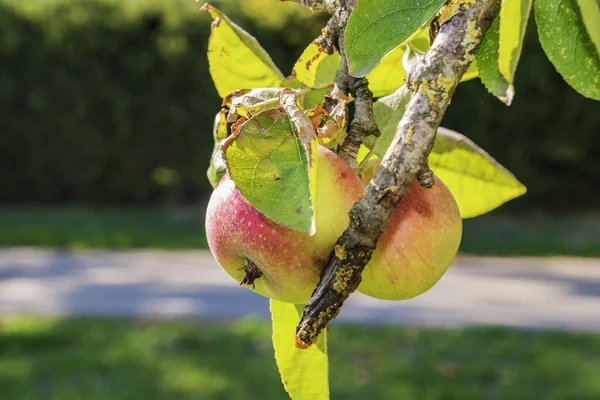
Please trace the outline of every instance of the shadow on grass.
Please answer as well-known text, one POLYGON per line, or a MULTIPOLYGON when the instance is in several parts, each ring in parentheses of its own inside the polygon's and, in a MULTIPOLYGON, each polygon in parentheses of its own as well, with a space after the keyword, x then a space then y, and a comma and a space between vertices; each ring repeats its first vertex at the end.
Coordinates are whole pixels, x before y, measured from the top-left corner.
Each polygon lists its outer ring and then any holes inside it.
POLYGON ((4 400, 41 399, 270 399, 285 398, 285 393, 278 380, 276 367, 272 359, 272 350, 267 339, 268 327, 244 323, 229 327, 207 326, 201 323, 194 324, 172 323, 168 325, 114 320, 60 320, 28 323, 9 322, 0 338, 0 386, 4 400))
MULTIPOLYGON (((29 319, 0 319, 0 386, 3 400, 42 399, 208 399, 287 399, 280 383, 272 353, 269 323, 245 319, 228 325, 200 321, 188 322, 90 319, 42 320, 29 319)), ((529 332, 495 328, 473 328, 461 330, 434 330, 340 324, 331 329, 330 338, 332 399, 518 399, 522 398, 557 399, 600 399, 600 336, 545 332, 529 332)))

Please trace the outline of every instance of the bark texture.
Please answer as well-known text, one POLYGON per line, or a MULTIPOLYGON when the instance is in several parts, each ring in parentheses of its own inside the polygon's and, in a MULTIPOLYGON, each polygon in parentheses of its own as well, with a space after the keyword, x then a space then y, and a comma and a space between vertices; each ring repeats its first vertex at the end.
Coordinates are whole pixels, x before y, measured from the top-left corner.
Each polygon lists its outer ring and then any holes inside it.
MULTIPOLYGON (((437 130, 457 85, 472 61, 486 30, 499 9, 500 0, 450 0, 441 12, 438 31, 430 49, 416 63, 407 76, 407 85, 413 94, 398 128, 394 139, 373 179, 366 188, 362 197, 350 211, 350 226, 339 239, 321 275, 321 279, 310 300, 303 309, 303 315, 295 333, 298 347, 305 347, 313 343, 321 331, 339 312, 345 300, 360 284, 362 271, 370 259, 382 232, 402 197, 419 175, 421 184, 426 187, 429 183, 426 161, 435 140, 437 130)), ((298 0, 302 3, 316 1, 298 0)))

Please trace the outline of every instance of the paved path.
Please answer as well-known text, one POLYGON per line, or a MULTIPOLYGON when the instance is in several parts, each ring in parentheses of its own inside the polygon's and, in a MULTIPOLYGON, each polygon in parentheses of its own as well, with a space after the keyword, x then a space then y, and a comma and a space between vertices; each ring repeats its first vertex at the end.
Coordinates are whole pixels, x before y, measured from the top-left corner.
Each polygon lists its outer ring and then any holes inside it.
MULTIPOLYGON (((231 318, 252 315, 268 318, 268 300, 240 287, 222 271, 208 252, 164 252, 152 251, 118 252, 88 251, 83 252, 51 251, 21 248, 0 250, 0 314, 89 315, 231 318)), ((588 331, 600 331, 600 260, 567 258, 535 259, 518 259, 459 257, 441 281, 431 290, 418 298, 401 302, 378 301, 360 294, 353 294, 336 320, 452 326, 467 324, 496 324, 540 328, 553 328, 588 331)))

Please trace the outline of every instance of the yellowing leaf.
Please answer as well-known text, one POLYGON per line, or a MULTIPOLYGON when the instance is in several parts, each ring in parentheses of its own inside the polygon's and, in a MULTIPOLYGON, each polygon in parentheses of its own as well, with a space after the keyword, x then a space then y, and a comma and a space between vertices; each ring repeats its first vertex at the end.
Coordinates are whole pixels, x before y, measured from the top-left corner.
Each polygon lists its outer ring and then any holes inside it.
POLYGON ((330 55, 325 52, 317 43, 311 43, 304 51, 295 64, 292 73, 300 82, 309 87, 319 87, 334 81, 336 73, 340 66, 341 62, 341 55, 336 51, 330 55))
POLYGON ((483 214, 496 208, 508 201, 522 195, 526 192, 526 187, 520 182, 513 175, 482 149, 465 136, 445 128, 439 128, 436 141, 429 157, 429 165, 431 169, 444 183, 452 193, 456 200, 462 217, 469 218, 483 214))
POLYGON ((323 330, 316 343, 307 349, 297 348, 295 344, 295 335, 296 327, 300 320, 303 306, 286 303, 271 299, 270 304, 273 326, 273 342, 275 353, 275 357, 284 387, 290 396, 292 400, 329 400, 327 340, 327 330, 323 330))
POLYGON ((596 0, 577 0, 581 13, 582 18, 587 31, 590 37, 596 48, 598 54, 600 55, 600 3, 596 0))
POLYGON ((369 88, 373 93, 373 97, 381 97, 392 93, 400 87, 404 85, 404 81, 406 74, 402 61, 406 46, 399 46, 383 58, 382 60, 366 77, 369 83, 369 88))
POLYGON ((500 12, 499 40, 498 57, 498 66, 500 72, 510 85, 514 84, 514 77, 521 52, 524 37, 533 1, 534 0, 502 0, 502 4, 500 12))
POLYGON ((208 52, 209 70, 218 93, 223 98, 232 92, 238 89, 268 87, 278 87, 284 77, 267 53, 254 38, 241 28, 229 20, 221 11, 207 3, 200 9, 209 12, 214 20, 211 26, 211 34, 208 46, 208 52))
MULTIPOLYGON (((238 131, 227 139, 224 146, 229 174, 237 187, 247 200, 263 214, 277 223, 310 234, 315 234, 315 202, 317 139, 310 121, 299 108, 294 112, 288 104, 287 108, 279 107, 261 111, 240 126, 238 131)), ((295 103, 298 97, 289 89, 295 103)))

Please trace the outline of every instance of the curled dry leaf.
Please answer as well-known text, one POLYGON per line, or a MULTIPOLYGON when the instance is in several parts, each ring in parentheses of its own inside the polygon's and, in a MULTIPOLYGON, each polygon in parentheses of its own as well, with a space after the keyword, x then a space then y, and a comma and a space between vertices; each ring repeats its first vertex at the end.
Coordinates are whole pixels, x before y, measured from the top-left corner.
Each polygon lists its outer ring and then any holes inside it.
POLYGON ((348 114, 348 104, 351 99, 335 86, 325 98, 324 104, 324 108, 327 118, 316 131, 319 139, 320 144, 330 149, 335 150, 344 140, 347 134, 348 114))

